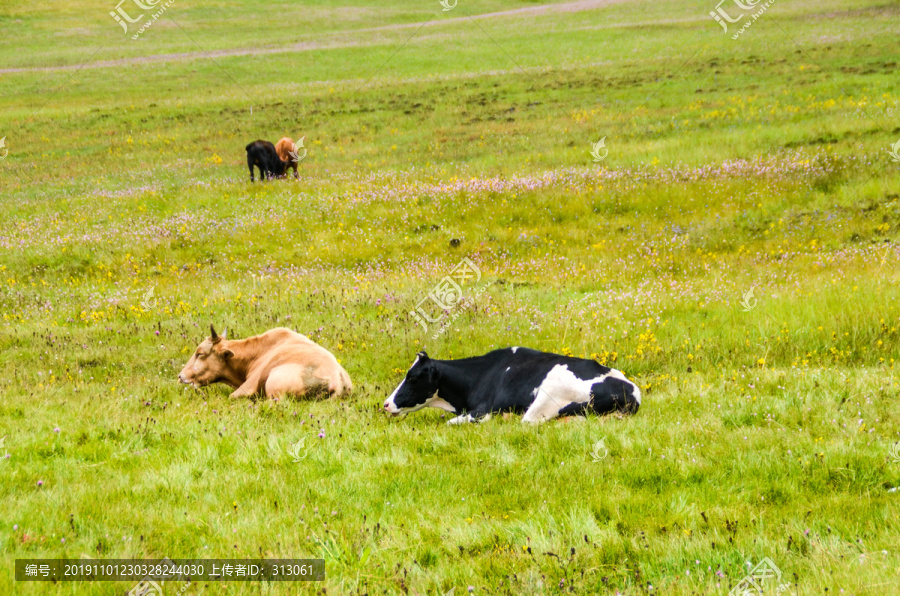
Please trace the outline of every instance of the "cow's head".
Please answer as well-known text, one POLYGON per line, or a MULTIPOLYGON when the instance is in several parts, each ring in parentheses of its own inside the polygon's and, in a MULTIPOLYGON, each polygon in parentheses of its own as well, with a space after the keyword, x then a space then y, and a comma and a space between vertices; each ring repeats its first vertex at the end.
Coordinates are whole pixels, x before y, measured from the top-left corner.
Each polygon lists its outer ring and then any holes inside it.
POLYGON ((224 346, 225 332, 219 337, 211 324, 210 327, 211 335, 202 342, 177 377, 180 382, 197 387, 201 387, 219 381, 225 381, 228 376, 229 368, 229 360, 234 356, 233 352, 224 346))
POLYGON ((385 411, 395 416, 416 411, 428 405, 432 401, 438 399, 437 393, 440 379, 440 373, 434 363, 428 357, 424 351, 418 353, 416 360, 408 371, 404 379, 385 402, 384 407, 385 411))

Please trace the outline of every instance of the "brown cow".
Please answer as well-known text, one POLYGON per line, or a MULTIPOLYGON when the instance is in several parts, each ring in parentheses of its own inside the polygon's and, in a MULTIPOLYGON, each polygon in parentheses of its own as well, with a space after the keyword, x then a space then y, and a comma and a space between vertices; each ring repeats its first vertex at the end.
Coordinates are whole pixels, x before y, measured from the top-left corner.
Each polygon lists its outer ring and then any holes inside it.
POLYGON ((276 328, 259 335, 242 340, 227 340, 224 333, 219 337, 211 324, 211 336, 202 342, 178 376, 180 382, 198 387, 217 382, 226 383, 235 389, 231 397, 245 397, 264 392, 269 398, 290 394, 297 396, 325 392, 342 397, 353 389, 349 376, 331 353, 305 336, 285 328, 276 328))
POLYGON ((298 180, 298 163, 306 154, 306 149, 303 148, 303 138, 301 138, 299 144, 295 144, 293 140, 289 137, 282 137, 275 145, 276 152, 281 160, 286 163, 285 170, 285 174, 288 168, 294 169, 294 177, 298 180), (299 149, 304 149, 301 154, 299 149))

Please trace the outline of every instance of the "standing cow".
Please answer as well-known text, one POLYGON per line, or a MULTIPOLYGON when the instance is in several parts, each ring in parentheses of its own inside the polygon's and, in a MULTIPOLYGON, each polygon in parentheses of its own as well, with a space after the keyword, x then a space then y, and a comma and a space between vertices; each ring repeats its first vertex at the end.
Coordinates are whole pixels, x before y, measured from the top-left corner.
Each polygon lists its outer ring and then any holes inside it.
POLYGON ((274 145, 277 155, 282 161, 287 163, 287 167, 292 168, 294 173, 294 178, 299 180, 298 167, 298 163, 306 154, 306 148, 301 155, 300 150, 303 146, 303 137, 297 144, 289 137, 283 137, 274 145))
POLYGON ((458 424, 488 420, 494 412, 524 412, 522 422, 539 423, 559 416, 592 413, 603 414, 618 411, 633 413, 640 407, 641 393, 636 384, 628 380, 620 371, 602 366, 594 361, 538 351, 526 348, 513 347, 493 351, 481 356, 455 360, 433 360, 424 352, 420 352, 405 378, 384 403, 384 411, 395 416, 428 407, 439 408, 458 415, 447 424, 458 424))
POLYGON ((254 180, 254 167, 258 168, 260 173, 260 180, 264 180, 284 176, 289 167, 291 167, 291 162, 282 160, 279 156, 274 145, 270 141, 258 140, 251 143, 246 146, 248 169, 249 167, 252 183, 254 180))

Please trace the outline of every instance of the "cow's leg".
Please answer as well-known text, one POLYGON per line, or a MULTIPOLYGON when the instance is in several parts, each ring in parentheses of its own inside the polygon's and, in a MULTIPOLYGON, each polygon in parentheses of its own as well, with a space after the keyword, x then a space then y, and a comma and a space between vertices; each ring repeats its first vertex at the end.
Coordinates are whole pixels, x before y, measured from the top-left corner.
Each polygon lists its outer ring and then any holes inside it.
POLYGON ((253 160, 249 154, 248 155, 247 160, 251 178, 251 182, 255 181, 254 180, 254 165, 253 160))
POLYGON ((250 397, 259 393, 260 387, 260 380, 258 375, 254 375, 247 379, 243 384, 233 391, 230 397, 233 398, 250 397))
POLYGON ((526 411, 522 418, 522 423, 540 423, 554 418, 559 416, 561 410, 571 403, 571 401, 555 398, 546 390, 542 387, 538 387, 535 399, 526 411))
POLYGON ((292 166, 294 173, 294 177, 295 179, 299 179, 298 170, 298 166, 297 162, 292 162, 292 166))
MULTIPOLYGON (((584 414, 591 406, 592 395, 583 382, 571 375, 566 376, 554 375, 552 371, 533 392, 534 399, 522 418, 522 423, 539 423, 561 416, 584 414)), ((592 387, 597 387, 601 383, 595 383, 592 387)))
POLYGON ((447 422, 448 425, 455 425, 466 424, 474 422, 482 423, 491 419, 492 415, 488 412, 482 412, 474 411, 470 413, 463 414, 452 419, 447 422))
POLYGON ((474 421, 470 414, 463 414, 461 415, 449 420, 447 423, 449 425, 454 425, 467 424, 474 421))
POLYGON ((521 419, 522 423, 535 423, 533 424, 541 423, 559 416, 559 410, 553 409, 554 410, 546 409, 536 409, 532 407, 528 409, 521 419))

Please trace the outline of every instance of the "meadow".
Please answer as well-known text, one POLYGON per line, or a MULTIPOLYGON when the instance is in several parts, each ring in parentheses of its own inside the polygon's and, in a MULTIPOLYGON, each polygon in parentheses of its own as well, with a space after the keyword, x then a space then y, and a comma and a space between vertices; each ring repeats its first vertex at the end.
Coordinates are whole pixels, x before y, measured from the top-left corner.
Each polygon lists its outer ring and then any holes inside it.
POLYGON ((109 15, 113 2, 35 0, 0 8, 0 12, 0 211, 0 594, 126 594, 132 584, 15 582, 16 558, 325 558, 326 580, 320 583, 216 583, 164 586, 165 594, 725 594, 766 557, 781 573, 766 594, 893 594, 900 574, 900 384, 895 367, 900 365, 900 165, 888 151, 900 138, 900 80, 897 75, 900 6, 878 0, 775 2, 736 40, 708 15, 716 4, 636 0, 548 3, 461 0, 447 12, 435 2, 264 2, 177 1, 135 41, 109 15), (578 418, 525 427, 515 415, 455 428, 438 409, 389 419, 381 405, 423 348, 434 358, 461 358, 512 344, 580 356, 620 369, 642 387, 644 401, 637 415, 578 418), (224 385, 195 390, 177 384, 176 375, 213 323, 234 339, 287 325, 331 350, 351 375, 356 391, 345 400, 231 400, 224 385), (305 137, 299 179, 250 184, 243 147, 251 140, 305 137), (411 311, 465 257, 480 270, 445 329, 417 326, 411 311))

